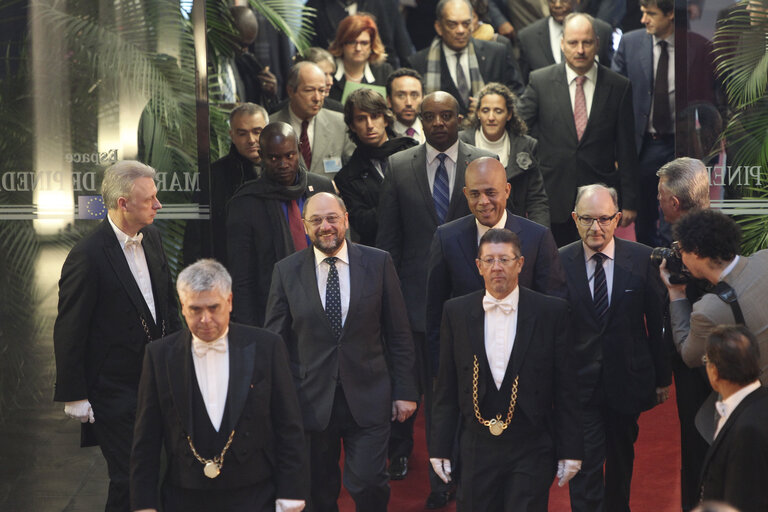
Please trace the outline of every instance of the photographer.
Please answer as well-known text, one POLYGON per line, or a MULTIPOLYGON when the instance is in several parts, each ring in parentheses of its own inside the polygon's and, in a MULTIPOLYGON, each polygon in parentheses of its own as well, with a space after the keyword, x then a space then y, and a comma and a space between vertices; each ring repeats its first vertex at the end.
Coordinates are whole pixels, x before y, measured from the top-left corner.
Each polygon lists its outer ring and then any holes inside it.
POLYGON ((727 215, 711 210, 703 210, 688 214, 680 219, 673 229, 683 263, 693 277, 707 280, 716 287, 712 293, 708 293, 692 306, 686 295, 686 284, 670 284, 666 261, 660 267, 661 277, 668 289, 670 298, 670 310, 674 343, 688 367, 701 366, 708 334, 719 324, 741 324, 734 310, 740 309, 744 324, 756 335, 761 351, 761 380, 765 383, 768 376, 768 285, 768 250, 758 252, 748 257, 739 256, 741 233, 736 223, 727 215), (727 296, 729 287, 734 293, 739 308, 734 308, 720 296, 727 296))

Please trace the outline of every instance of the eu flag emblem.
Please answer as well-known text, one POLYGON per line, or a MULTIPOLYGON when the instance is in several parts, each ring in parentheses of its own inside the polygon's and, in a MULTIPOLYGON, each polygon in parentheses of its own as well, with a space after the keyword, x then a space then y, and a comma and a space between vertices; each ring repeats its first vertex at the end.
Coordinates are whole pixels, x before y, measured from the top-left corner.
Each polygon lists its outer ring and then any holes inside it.
POLYGON ((94 196, 78 196, 78 219, 103 219, 107 212, 102 196, 98 195, 94 196))

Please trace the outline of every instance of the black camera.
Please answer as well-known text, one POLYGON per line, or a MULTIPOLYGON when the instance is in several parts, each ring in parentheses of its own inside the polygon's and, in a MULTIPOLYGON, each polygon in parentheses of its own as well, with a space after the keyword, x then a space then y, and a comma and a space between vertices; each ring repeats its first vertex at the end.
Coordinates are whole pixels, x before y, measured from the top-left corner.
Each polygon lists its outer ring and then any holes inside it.
POLYGON ((670 275, 668 280, 672 284, 688 284, 691 280, 691 275, 687 268, 683 264, 682 258, 676 243, 673 243, 673 248, 661 247, 657 247, 653 249, 650 258, 653 264, 658 267, 666 258, 666 268, 670 275))

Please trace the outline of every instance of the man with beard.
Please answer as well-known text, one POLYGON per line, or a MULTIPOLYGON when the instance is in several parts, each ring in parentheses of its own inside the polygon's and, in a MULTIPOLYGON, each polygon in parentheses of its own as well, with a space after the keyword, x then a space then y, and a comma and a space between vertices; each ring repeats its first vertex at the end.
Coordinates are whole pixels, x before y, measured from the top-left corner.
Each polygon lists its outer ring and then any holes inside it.
POLYGON ((341 482, 338 464, 342 439, 345 447, 344 484, 359 510, 385 512, 390 497, 386 462, 391 420, 404 421, 415 412, 418 393, 413 373, 414 348, 398 277, 390 255, 378 249, 346 242, 348 216, 343 200, 332 194, 322 193, 308 200, 304 210, 304 224, 313 246, 290 256, 275 264, 269 296, 265 326, 282 336, 288 348, 290 364, 303 416, 311 478, 310 509, 314 512, 336 511, 341 482))
POLYGON ((344 119, 349 129, 350 138, 358 145, 348 164, 344 166, 334 179, 339 191, 349 208, 350 222, 359 242, 366 245, 374 245, 378 223, 376 209, 378 205, 381 188, 387 172, 387 157, 397 152, 417 145, 416 141, 410 137, 394 137, 391 131, 393 116, 382 96, 370 89, 365 88, 354 91, 345 102, 344 119))
POLYGON ((262 176, 240 188, 229 203, 226 223, 228 264, 233 280, 234 299, 233 314, 237 322, 262 327, 273 265, 281 259, 308 246, 301 219, 301 212, 307 198, 317 192, 334 190, 332 182, 326 177, 308 173, 300 160, 296 134, 289 124, 277 122, 267 125, 261 133, 259 151, 262 161, 262 176))

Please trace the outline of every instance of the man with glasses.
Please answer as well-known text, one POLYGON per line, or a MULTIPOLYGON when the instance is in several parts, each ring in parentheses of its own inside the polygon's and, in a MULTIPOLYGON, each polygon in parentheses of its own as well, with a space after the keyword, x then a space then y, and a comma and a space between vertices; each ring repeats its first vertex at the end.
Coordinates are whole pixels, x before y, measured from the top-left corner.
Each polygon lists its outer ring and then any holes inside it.
POLYGON ((336 511, 341 482, 339 459, 342 439, 345 451, 343 481, 358 510, 369 512, 386 512, 390 491, 386 463, 391 420, 404 421, 415 412, 418 392, 413 373, 414 351, 405 306, 391 257, 385 251, 345 241, 348 217, 343 200, 333 194, 321 193, 306 200, 303 222, 313 246, 289 256, 275 265, 270 289, 265 326, 282 336, 288 348, 291 369, 303 417, 311 476, 310 510, 317 512, 336 511))
POLYGON ((581 239, 560 249, 561 262, 566 272, 576 335, 574 357, 578 374, 577 384, 583 409, 584 459, 582 470, 570 483, 571 508, 576 512, 612 511, 628 512, 634 453, 633 444, 637 438, 639 414, 667 400, 671 380, 671 370, 662 334, 664 299, 664 288, 650 259, 651 248, 613 236, 621 218, 616 190, 600 184, 579 187, 572 217, 581 239))
POLYGON ((431 465, 442 480, 448 482, 453 478, 451 460, 455 435, 459 429, 459 458, 461 469, 458 483, 457 512, 506 511, 547 512, 549 487, 555 474, 561 487, 578 472, 583 454, 583 444, 572 354, 572 330, 567 301, 547 296, 518 285, 519 274, 526 263, 517 235, 508 230, 493 228, 480 238, 475 264, 484 282, 484 289, 447 301, 442 321, 440 363, 433 410, 434 423, 429 449, 431 465))
MULTIPOLYGON (((378 208, 379 221, 376 246, 391 253, 401 282, 417 353, 417 369, 425 398, 426 430, 429 437, 431 396, 431 378, 425 344, 427 265, 430 243, 438 226, 470 213, 466 199, 462 193, 465 169, 470 162, 482 156, 493 157, 491 153, 466 144, 458 140, 458 129, 461 118, 456 100, 449 93, 438 91, 425 97, 419 109, 426 139, 424 144, 396 153, 388 158, 389 173, 384 181, 378 208)), ((431 493, 427 504, 428 508, 440 508, 450 500, 449 487, 430 473, 431 493)))

